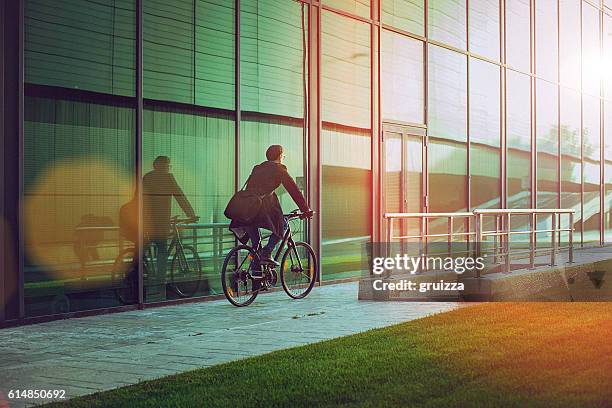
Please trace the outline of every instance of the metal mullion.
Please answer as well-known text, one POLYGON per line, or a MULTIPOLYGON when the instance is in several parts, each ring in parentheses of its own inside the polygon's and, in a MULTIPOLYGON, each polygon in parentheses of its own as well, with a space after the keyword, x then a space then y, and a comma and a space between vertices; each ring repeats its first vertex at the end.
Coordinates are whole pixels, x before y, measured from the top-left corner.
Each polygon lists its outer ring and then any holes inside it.
POLYGON ((581 66, 580 75, 580 127, 579 131, 580 139, 580 167, 581 171, 580 194, 580 223, 579 221, 580 229, 580 246, 583 246, 584 232, 584 151, 583 147, 584 141, 583 128, 584 124, 583 115, 584 111, 583 106, 583 96, 582 92, 583 86, 583 72, 584 70, 583 63, 583 4, 581 0, 580 5, 580 68, 581 66))
POLYGON ((241 85, 240 72, 241 65, 240 58, 241 58, 240 47, 241 43, 240 38, 241 29, 240 31, 241 18, 240 13, 241 13, 240 0, 235 0, 234 39, 235 37, 234 46, 235 70, 235 84, 234 91, 235 95, 234 102, 235 118, 234 141, 234 191, 238 191, 240 187, 240 169, 239 165, 240 159, 240 136, 241 114, 241 94, 240 89, 241 85))
POLYGON ((560 2, 557 0, 557 62, 557 133, 557 161, 556 159, 557 167, 557 207, 561 208, 562 185, 561 180, 561 141, 561 133, 560 129, 561 125, 561 88, 560 84, 561 80, 560 73, 561 54, 560 29, 560 2))
POLYGON ((471 135, 470 122, 470 92, 471 88, 470 79, 470 67, 471 63, 469 53, 470 48, 469 37, 469 0, 465 0, 466 18, 465 16, 466 30, 466 48, 468 52, 465 54, 466 60, 466 83, 467 87, 466 92, 467 92, 466 99, 466 133, 467 137, 466 144, 467 149, 466 172, 467 177, 466 181, 467 195, 467 203, 466 203, 468 211, 471 209, 472 199, 471 164, 471 140, 470 133, 471 135))
POLYGON ((530 7, 530 82, 531 108, 531 193, 531 208, 537 208, 537 149, 536 142, 537 136, 536 119, 536 88, 535 71, 536 60, 535 19, 535 0, 530 0, 530 7))
POLYGON ((24 245, 25 241, 23 199, 25 190, 24 187, 24 86, 24 48, 25 44, 24 9, 24 0, 16 0, 18 3, 17 7, 18 13, 18 62, 19 66, 18 81, 18 161, 18 186, 19 190, 18 199, 18 220, 19 224, 18 229, 18 285, 19 319, 25 318, 25 306, 24 285, 25 287, 24 264, 25 250, 24 245))
MULTIPOLYGON (((382 29, 380 25, 370 24, 370 33, 371 52, 370 50, 371 66, 370 74, 371 80, 371 179, 372 187, 371 189, 370 198, 372 205, 371 216, 372 220, 371 237, 372 241, 380 241, 382 236, 382 192, 380 180, 381 180, 381 162, 380 158, 381 144, 381 92, 380 88, 381 80, 381 34, 382 29)), ((378 0, 372 0, 371 5, 371 21, 379 22, 381 14, 380 12, 381 2, 378 0)))
MULTIPOLYGON (((326 5, 319 2, 319 9, 329 11, 342 16, 361 21, 365 23, 376 24, 374 25, 379 25, 378 21, 376 21, 371 18, 365 18, 355 14, 350 13, 341 9, 326 5)), ((372 16, 372 7, 370 7, 370 12, 372 16)), ((378 0, 371 0, 376 1, 378 0)))
POLYGON ((144 263, 143 259, 144 251, 143 201, 142 167, 143 135, 143 29, 143 0, 136 0, 136 87, 136 121, 135 125, 136 137, 135 161, 136 169, 136 177, 138 210, 138 238, 137 242, 138 264, 138 306, 141 310, 144 306, 144 263))
POLYGON ((502 65, 500 68, 500 108, 499 112, 500 118, 500 203, 500 208, 507 208, 507 136, 506 113, 506 71, 503 65, 506 63, 505 44, 505 0, 499 0, 499 18, 500 22, 499 26, 500 40, 500 61, 502 65))
MULTIPOLYGON (((603 76, 600 76, 600 94, 599 98, 600 108, 600 245, 603 246, 605 239, 605 225, 604 216, 605 196, 604 198, 605 190, 605 156, 604 152, 605 146, 604 129, 605 114, 603 98, 604 92, 603 76)), ((603 40, 604 22, 603 12, 601 10, 598 12, 599 16, 599 26, 600 64, 603 65, 604 57, 604 44, 603 40)))
MULTIPOLYGON (((0 157, 4 157, 5 151, 4 147, 5 141, 4 108, 5 92, 4 87, 5 53, 4 40, 6 27, 5 22, 5 6, 3 0, 0 4, 0 32, 2 32, 2 40, 0 40, 0 157)), ((4 280, 5 282, 6 258, 5 249, 6 241, 5 237, 8 233, 8 226, 4 224, 5 210, 4 205, 5 201, 3 192, 3 196, 0 200, 0 216, 3 221, 0 224, 0 272, 0 300, 0 324, 5 320, 5 313, 6 301, 4 280)), ((4 165, 0 165, 0 191, 5 192, 5 180, 4 165)))

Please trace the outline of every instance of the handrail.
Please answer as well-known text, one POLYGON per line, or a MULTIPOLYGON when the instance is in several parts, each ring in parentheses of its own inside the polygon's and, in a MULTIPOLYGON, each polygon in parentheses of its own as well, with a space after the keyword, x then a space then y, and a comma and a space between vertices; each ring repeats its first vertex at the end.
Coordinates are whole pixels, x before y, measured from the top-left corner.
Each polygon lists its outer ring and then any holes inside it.
MULTIPOLYGON (((562 232, 568 232, 568 263, 573 263, 573 225, 575 209, 475 209, 471 212, 462 212, 452 213, 448 212, 434 213, 386 213, 382 216, 387 220, 386 240, 388 244, 395 240, 418 239, 422 249, 429 238, 447 237, 449 254, 452 250, 452 237, 466 237, 468 246, 470 238, 474 236, 474 256, 480 256, 483 251, 482 242, 488 237, 494 237, 494 263, 497 263, 498 256, 504 258, 504 272, 511 272, 510 261, 511 257, 510 242, 512 236, 521 235, 529 235, 529 250, 530 268, 535 267, 535 254, 544 250, 536 248, 536 242, 537 234, 547 233, 551 235, 551 249, 544 248, 550 252, 550 266, 556 265, 556 256, 559 249, 560 236, 562 232), (394 235, 394 226, 392 222, 396 219, 418 219, 420 223, 419 233, 411 235, 394 235), (446 218, 448 227, 446 233, 429 233, 427 224, 431 219, 446 218), (511 227, 512 216, 529 216, 529 228, 513 231, 511 227), (458 218, 468 218, 468 232, 454 232, 454 221, 458 218), (544 215, 552 217, 552 225, 541 229, 537 228, 537 215, 544 215), (484 217, 495 217, 495 230, 484 230, 484 217), (561 215, 568 215, 568 228, 561 227, 561 215)), ((479 270, 476 277, 480 277, 479 270)), ((388 252, 390 251, 390 245, 388 245, 388 252)))

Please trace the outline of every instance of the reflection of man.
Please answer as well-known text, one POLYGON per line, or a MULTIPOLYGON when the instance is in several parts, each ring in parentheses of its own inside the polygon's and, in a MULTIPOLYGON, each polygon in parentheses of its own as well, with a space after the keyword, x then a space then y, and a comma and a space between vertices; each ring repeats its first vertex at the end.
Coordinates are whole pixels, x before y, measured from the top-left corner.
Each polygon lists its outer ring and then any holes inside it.
POLYGON ((166 156, 158 156, 153 163, 153 170, 143 176, 143 225, 145 240, 145 245, 150 244, 157 246, 157 273, 160 278, 165 278, 168 253, 167 240, 169 233, 170 225, 172 197, 174 197, 188 218, 196 219, 195 212, 174 177, 170 171, 170 159, 166 156))

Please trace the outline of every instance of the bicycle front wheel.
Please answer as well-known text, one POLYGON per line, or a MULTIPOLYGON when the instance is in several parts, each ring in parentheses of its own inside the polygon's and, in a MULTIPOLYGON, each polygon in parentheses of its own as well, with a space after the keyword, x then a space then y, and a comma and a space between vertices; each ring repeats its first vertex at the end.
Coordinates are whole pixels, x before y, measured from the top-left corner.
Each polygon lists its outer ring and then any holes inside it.
POLYGON ((258 257, 251 247, 244 245, 239 245, 231 250, 225 258, 221 274, 223 291, 229 302, 238 307, 247 306, 253 302, 259 292, 255 288, 255 282, 252 276, 253 267, 258 257))
POLYGON ((310 292, 314 286, 318 272, 316 258, 313 250, 311 246, 304 242, 296 242, 292 245, 290 244, 283 255, 281 263, 281 282, 284 290, 292 299, 300 299, 306 297, 310 292))
POLYGON ((200 285, 202 277, 202 273, 201 262, 198 254, 193 246, 183 246, 182 250, 178 246, 174 255, 171 266, 171 288, 175 291, 177 295, 184 298, 194 296, 200 285))

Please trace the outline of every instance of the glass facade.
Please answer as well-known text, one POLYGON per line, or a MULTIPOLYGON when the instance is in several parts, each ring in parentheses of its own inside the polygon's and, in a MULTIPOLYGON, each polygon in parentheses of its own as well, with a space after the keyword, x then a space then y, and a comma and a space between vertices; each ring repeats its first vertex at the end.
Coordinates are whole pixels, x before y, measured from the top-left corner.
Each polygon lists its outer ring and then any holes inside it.
MULTIPOLYGON (((222 212, 228 199, 243 184, 253 166, 263 160, 266 147, 277 142, 286 147, 286 166, 319 215, 312 222, 299 224, 300 238, 311 240, 321 258, 321 280, 354 278, 360 275, 362 243, 379 238, 381 218, 376 201, 417 211, 451 212, 485 208, 575 208, 576 242, 600 244, 612 235, 612 10, 610 4, 573 0, 379 0, 243 0, 239 2, 220 0, 115 0, 54 1, 20 0, 24 2, 24 99, 22 180, 23 234, 23 318, 119 306, 139 302, 117 299, 113 271, 120 252, 134 245, 119 229, 121 209, 139 195, 137 175, 151 172, 156 157, 170 157, 173 178, 201 220, 183 230, 184 239, 202 263, 203 278, 193 297, 219 294, 219 272, 224 253, 235 244, 222 212), (391 123, 394 127, 387 137, 382 132, 391 123)), ((144 303, 181 298, 172 290, 159 290, 160 283, 145 277, 144 303)), ((296 208, 282 187, 277 192, 286 211, 296 208)), ((183 209, 174 201, 170 213, 182 215, 183 209)))

